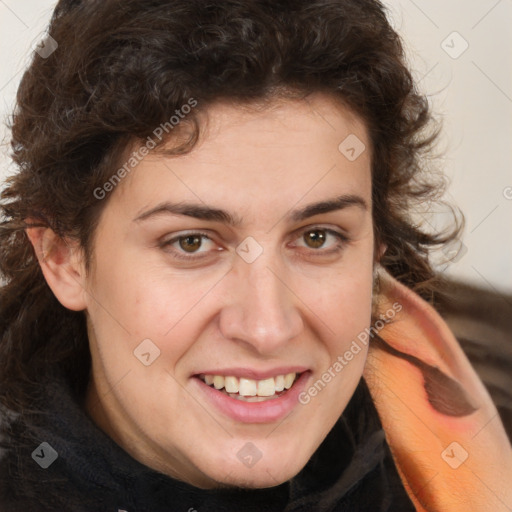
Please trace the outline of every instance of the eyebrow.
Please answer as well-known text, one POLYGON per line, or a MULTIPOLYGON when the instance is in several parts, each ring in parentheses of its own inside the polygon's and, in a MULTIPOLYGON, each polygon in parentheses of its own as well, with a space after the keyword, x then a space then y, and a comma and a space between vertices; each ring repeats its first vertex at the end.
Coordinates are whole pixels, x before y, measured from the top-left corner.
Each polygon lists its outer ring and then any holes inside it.
MULTIPOLYGON (((207 221, 215 221, 224 223, 234 227, 241 225, 243 220, 240 216, 231 213, 225 210, 210 207, 199 204, 183 202, 179 203, 164 202, 137 216, 133 221, 140 222, 156 216, 167 215, 183 215, 207 221)), ((366 202, 362 197, 352 194, 348 194, 310 204, 300 209, 294 210, 288 213, 285 217, 290 221, 295 222, 299 222, 308 218, 316 215, 344 209, 351 207, 357 207, 363 210, 368 210, 368 206, 366 202)))

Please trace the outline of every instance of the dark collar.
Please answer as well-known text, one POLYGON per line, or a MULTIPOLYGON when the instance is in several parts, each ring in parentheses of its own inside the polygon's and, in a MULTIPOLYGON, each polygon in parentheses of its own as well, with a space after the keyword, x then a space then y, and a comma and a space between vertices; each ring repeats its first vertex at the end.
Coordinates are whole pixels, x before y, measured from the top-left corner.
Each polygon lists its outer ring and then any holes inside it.
POLYGON ((26 508, 32 512, 41 510, 100 511, 154 512, 183 511, 251 511, 346 510, 335 507, 376 468, 381 466, 386 454, 385 438, 365 383, 361 381, 343 414, 305 467, 292 479, 278 486, 265 489, 240 489, 236 488, 207 490, 200 489, 157 472, 135 460, 100 429, 96 425, 81 408, 63 379, 52 379, 45 388, 44 415, 31 416, 31 420, 17 421, 13 424, 13 449, 3 461, 2 473, 7 464, 12 475, 9 493, 19 495, 19 500, 32 496, 26 508), (40 468, 31 455, 42 442, 48 443, 58 454, 58 458, 46 469, 40 468), (30 436, 26 441, 21 441, 24 434, 30 436))

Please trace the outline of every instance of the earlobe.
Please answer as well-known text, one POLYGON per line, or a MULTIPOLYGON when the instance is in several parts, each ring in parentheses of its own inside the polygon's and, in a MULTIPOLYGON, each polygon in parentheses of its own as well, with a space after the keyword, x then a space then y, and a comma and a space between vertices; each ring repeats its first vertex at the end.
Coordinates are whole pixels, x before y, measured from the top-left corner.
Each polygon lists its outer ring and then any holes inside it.
POLYGON ((86 309, 85 292, 85 273, 83 268, 81 255, 78 245, 60 237, 49 227, 32 227, 26 229, 26 233, 33 247, 46 281, 56 297, 63 306, 74 311, 80 311, 86 309))
POLYGON ((374 252, 375 262, 375 269, 377 272, 377 270, 380 266, 380 262, 387 250, 387 244, 386 244, 382 242, 377 245, 374 252))
POLYGON ((382 242, 379 246, 378 253, 378 261, 380 261, 384 255, 387 250, 387 244, 383 243, 382 242))

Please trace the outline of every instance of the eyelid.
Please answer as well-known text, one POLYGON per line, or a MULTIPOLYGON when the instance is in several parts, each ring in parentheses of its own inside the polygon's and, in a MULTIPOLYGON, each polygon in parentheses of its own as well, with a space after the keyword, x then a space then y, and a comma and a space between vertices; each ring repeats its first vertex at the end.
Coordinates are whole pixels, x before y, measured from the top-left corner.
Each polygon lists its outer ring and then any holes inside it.
POLYGON ((306 232, 316 230, 323 230, 327 232, 346 237, 348 240, 348 235, 345 230, 344 230, 338 226, 335 228, 330 224, 313 223, 301 227, 295 230, 292 234, 295 237, 306 232))
MULTIPOLYGON (((170 247, 181 239, 189 236, 198 235, 216 243, 208 232, 200 230, 190 230, 182 232, 175 234, 170 238, 168 239, 163 238, 159 243, 160 248, 170 247)), ((198 254, 207 255, 210 251, 202 251, 194 253, 187 253, 183 251, 175 250, 170 251, 174 253, 173 256, 179 258, 190 260, 197 259, 202 256, 193 256, 198 254), (189 254, 189 257, 184 255, 189 254)))
MULTIPOLYGON (((294 232, 294 236, 297 232, 300 235, 312 231, 319 230, 324 231, 329 234, 337 238, 339 242, 336 248, 325 249, 321 248, 317 249, 309 248, 310 251, 314 256, 316 252, 318 256, 331 254, 339 251, 343 249, 345 244, 349 242, 350 238, 342 230, 338 231, 338 230, 321 225, 317 224, 313 224, 311 225, 305 226, 294 232), (340 242, 342 243, 342 247, 340 247, 340 242)), ((306 246, 299 246, 307 249, 308 249, 306 246)), ((297 238, 296 236, 294 240, 297 238)))
MULTIPOLYGON (((311 224, 297 229, 292 233, 295 241, 300 235, 310 231, 321 230, 338 238, 339 242, 336 247, 328 249, 319 248, 317 249, 300 246, 312 254, 313 256, 318 255, 318 256, 327 255, 341 251, 346 243, 351 240, 341 229, 340 231, 318 224, 311 224)), ((168 239, 163 239, 159 244, 161 248, 168 247, 177 242, 182 238, 194 235, 198 235, 207 239, 218 245, 212 237, 207 231, 199 230, 186 230, 188 231, 179 232, 168 239)), ((192 253, 187 253, 178 249, 171 249, 172 257, 192 262, 209 256, 211 252, 220 251, 224 249, 219 249, 212 251, 203 251, 192 253)))

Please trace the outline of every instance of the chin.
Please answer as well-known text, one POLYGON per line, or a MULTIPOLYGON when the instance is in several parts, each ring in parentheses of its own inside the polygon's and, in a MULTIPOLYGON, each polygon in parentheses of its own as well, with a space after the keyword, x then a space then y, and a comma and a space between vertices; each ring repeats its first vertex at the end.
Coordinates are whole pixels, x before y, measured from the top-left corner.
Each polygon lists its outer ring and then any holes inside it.
POLYGON ((253 468, 236 469, 220 478, 217 474, 217 483, 216 488, 238 488, 253 489, 275 487, 287 481, 300 472, 303 466, 297 465, 295 460, 293 467, 281 468, 272 468, 262 464, 260 468, 256 468, 257 464, 253 468))

